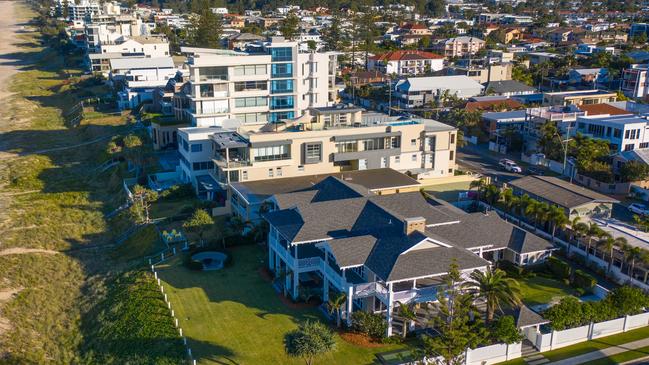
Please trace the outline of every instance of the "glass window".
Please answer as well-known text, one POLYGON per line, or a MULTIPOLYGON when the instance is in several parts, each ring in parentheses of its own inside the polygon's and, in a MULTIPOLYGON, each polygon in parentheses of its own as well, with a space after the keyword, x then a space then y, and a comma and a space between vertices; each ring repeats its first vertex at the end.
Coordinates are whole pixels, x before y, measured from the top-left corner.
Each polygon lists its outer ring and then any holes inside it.
POLYGON ((322 144, 320 143, 309 143, 305 145, 305 163, 317 163, 321 161, 322 159, 322 144))
POLYGON ((279 160, 284 160, 290 158, 290 145, 279 145, 275 146, 253 148, 254 160, 257 162, 279 160))
POLYGON ((247 97, 245 98, 236 98, 235 101, 235 106, 239 108, 247 107, 266 106, 267 104, 267 97, 247 97))
POLYGON ((191 152, 202 152, 202 144, 191 144, 191 152))
POLYGON ((260 90, 267 90, 267 82, 265 81, 246 81, 244 82, 235 82, 235 91, 239 92, 243 91, 260 90))
POLYGON ((234 72, 235 76, 240 76, 261 75, 265 75, 266 73, 266 66, 264 65, 243 65, 241 66, 235 66, 234 68, 234 72))
POLYGON ((271 103, 270 108, 273 109, 284 109, 293 108, 294 106, 294 97, 292 96, 280 96, 276 97, 271 97, 271 103))
POLYGON ((200 81, 215 80, 227 80, 227 67, 201 67, 199 70, 199 76, 200 81))
POLYGON ((417 161, 417 156, 418 155, 414 154, 412 155, 411 156, 411 160, 413 161, 417 161))
POLYGON ((358 143, 355 141, 350 141, 346 142, 340 142, 336 143, 336 145, 338 153, 355 152, 359 151, 358 150, 358 143))
POLYGON ((417 144, 417 140, 415 139, 411 139, 410 144, 411 142, 411 146, 416 146, 417 144))
POLYGON ((243 113, 239 114, 235 114, 235 118, 241 121, 245 124, 256 123, 266 123, 268 119, 268 117, 267 113, 243 113))
POLYGON ((184 151, 188 152, 189 150, 189 146, 188 142, 184 139, 182 139, 182 146, 184 151))
POLYGON ((293 65, 289 63, 287 64, 272 64, 271 69, 271 78, 292 77, 293 75, 293 65))
POLYGON ((291 61, 292 59, 292 48, 288 47, 273 47, 275 48, 271 48, 271 61, 274 62, 282 62, 291 61))
POLYGON ((449 160, 454 160, 454 151, 450 151, 449 154, 449 160))
POLYGON ((205 161, 201 162, 194 162, 192 168, 195 171, 200 171, 204 170, 213 169, 213 161, 205 161))
POLYGON ((289 119, 293 119, 294 117, 294 112, 292 111, 288 111, 286 112, 276 112, 270 113, 268 120, 273 123, 282 120, 289 119))
POLYGON ((289 79, 285 80, 272 80, 271 83, 271 93, 289 93, 293 92, 293 80, 289 79))
POLYGON ((272 168, 270 169, 268 169, 268 177, 272 177, 274 176, 274 172, 272 168))
POLYGON ((283 168, 279 167, 276 170, 276 176, 281 177, 282 175, 282 169, 283 168))

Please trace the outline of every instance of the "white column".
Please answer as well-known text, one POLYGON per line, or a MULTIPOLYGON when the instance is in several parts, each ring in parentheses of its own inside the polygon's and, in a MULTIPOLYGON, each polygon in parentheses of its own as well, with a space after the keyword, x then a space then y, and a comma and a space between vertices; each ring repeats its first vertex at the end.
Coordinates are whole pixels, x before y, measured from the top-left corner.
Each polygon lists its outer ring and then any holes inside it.
POLYGON ((412 288, 412 289, 416 289, 416 279, 413 279, 412 288))
POLYGON ((275 254, 274 249, 271 244, 269 239, 268 246, 268 251, 269 249, 268 258, 268 266, 270 270, 273 270, 275 267, 275 254))
POLYGON ((293 281, 292 294, 293 299, 297 299, 298 298, 299 278, 299 273, 297 269, 298 268, 294 268, 292 277, 293 281))
POLYGON ((329 281, 325 273, 323 273, 323 300, 325 303, 328 302, 329 298, 329 281))
POLYGON ((392 319, 393 321, 391 310, 392 312, 393 302, 393 284, 389 282, 388 287, 388 301, 386 311, 387 331, 387 335, 389 338, 392 334, 392 319))
POLYGON ((353 309, 353 287, 351 284, 348 288, 347 299, 347 322, 350 327, 351 325, 351 316, 353 309))

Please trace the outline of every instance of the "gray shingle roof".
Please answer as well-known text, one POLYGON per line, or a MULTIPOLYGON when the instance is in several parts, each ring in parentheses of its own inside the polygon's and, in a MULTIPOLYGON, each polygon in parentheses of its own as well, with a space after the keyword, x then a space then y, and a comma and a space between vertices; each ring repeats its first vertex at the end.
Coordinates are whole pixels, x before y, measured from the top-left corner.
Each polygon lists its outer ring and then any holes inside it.
POLYGON ((358 236, 331 240, 327 242, 336 259, 337 262, 340 267, 345 267, 363 265, 372 251, 377 241, 376 237, 369 235, 361 235, 363 236, 358 236))
POLYGON ((473 213, 461 217, 461 222, 457 224, 442 225, 435 227, 429 227, 427 231, 444 238, 448 240, 453 244, 467 249, 472 248, 491 245, 495 248, 509 248, 518 253, 526 253, 547 250, 553 248, 552 244, 546 240, 534 234, 517 227, 505 221, 494 213, 486 215, 482 213, 473 213))
POLYGON ((534 195, 554 204, 570 209, 587 203, 596 202, 602 202, 613 203, 618 201, 607 196, 554 177, 544 176, 527 176, 507 183, 531 195, 534 195))
POLYGON ((487 90, 492 89, 494 93, 499 94, 517 92, 535 92, 536 90, 535 88, 527 85, 518 81, 512 80, 504 80, 502 81, 495 81, 489 82, 486 86, 487 90))

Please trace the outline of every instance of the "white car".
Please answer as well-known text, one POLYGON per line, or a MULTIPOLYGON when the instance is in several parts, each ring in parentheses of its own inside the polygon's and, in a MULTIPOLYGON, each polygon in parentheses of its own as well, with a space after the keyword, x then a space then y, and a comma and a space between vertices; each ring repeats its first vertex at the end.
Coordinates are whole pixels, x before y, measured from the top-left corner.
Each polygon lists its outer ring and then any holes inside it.
POLYGON ((507 159, 502 159, 499 161, 499 165, 509 172, 520 173, 522 173, 522 168, 517 165, 514 161, 507 159))
POLYGON ((633 203, 628 206, 628 210, 632 212, 633 213, 641 215, 649 215, 649 208, 645 205, 637 203, 633 203))

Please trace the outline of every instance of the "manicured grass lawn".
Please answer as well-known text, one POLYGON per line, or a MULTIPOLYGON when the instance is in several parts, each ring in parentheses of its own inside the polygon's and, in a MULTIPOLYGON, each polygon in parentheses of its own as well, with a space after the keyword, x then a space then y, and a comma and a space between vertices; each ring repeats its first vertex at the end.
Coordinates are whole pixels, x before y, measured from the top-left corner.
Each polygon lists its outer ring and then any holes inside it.
MULTIPOLYGON (((317 309, 291 309, 281 302, 271 285, 260 277, 258 270, 265 262, 266 252, 255 245, 233 248, 233 265, 220 271, 208 272, 196 272, 186 269, 178 258, 159 268, 159 273, 190 346, 199 364, 235 363, 246 364, 302 364, 303 360, 290 358, 285 355, 283 344, 285 334, 295 328, 301 320, 322 318, 317 309)), ((404 349, 405 345, 388 345, 375 348, 364 348, 353 345, 338 338, 337 350, 317 360, 317 364, 371 364, 375 362, 375 353, 404 349)))
POLYGON ((450 202, 456 202, 458 199, 458 193, 468 191, 470 187, 470 182, 459 182, 455 183, 440 184, 438 185, 425 186, 425 190, 435 196, 436 198, 450 202))
POLYGON ((538 275, 534 277, 516 279, 519 283, 523 300, 525 304, 530 305, 545 304, 562 297, 575 294, 574 293, 573 289, 566 285, 561 281, 538 275))
MULTIPOLYGON (((559 349, 543 353, 544 357, 552 361, 556 361, 580 355, 586 353, 617 345, 619 345, 649 337, 649 327, 645 327, 639 329, 619 334, 601 338, 585 342, 559 349)), ((648 354, 645 351, 642 355, 636 357, 641 357, 648 354)), ((625 354, 615 355, 617 356, 621 356, 625 354)), ((639 352, 644 350, 635 350, 639 352)))
POLYGON ((649 347, 644 347, 638 349, 626 352, 621 353, 607 358, 601 359, 594 361, 592 361, 588 364, 595 365, 610 365, 619 364, 625 362, 642 358, 649 356, 649 347))
POLYGON ((522 358, 518 358, 518 359, 511 360, 506 362, 499 363, 496 365, 527 365, 527 364, 522 358))

